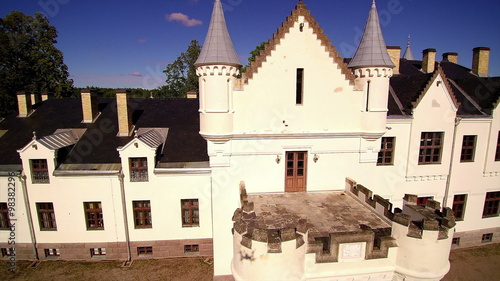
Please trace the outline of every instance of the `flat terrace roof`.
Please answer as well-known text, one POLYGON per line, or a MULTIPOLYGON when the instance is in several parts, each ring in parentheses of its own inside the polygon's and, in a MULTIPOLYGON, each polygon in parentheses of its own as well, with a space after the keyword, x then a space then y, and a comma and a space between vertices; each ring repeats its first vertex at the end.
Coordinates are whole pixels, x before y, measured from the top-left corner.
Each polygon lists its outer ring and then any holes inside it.
POLYGON ((342 192, 316 192, 314 193, 295 193, 273 194, 248 194, 248 200, 254 202, 255 213, 257 217, 254 223, 256 227, 267 229, 272 229, 295 228, 299 219, 307 219, 307 225, 309 229, 309 235, 313 237, 327 237, 329 233, 355 232, 362 231, 359 225, 365 225, 373 229, 378 229, 391 228, 390 224, 382 219, 374 212, 346 193, 342 192))

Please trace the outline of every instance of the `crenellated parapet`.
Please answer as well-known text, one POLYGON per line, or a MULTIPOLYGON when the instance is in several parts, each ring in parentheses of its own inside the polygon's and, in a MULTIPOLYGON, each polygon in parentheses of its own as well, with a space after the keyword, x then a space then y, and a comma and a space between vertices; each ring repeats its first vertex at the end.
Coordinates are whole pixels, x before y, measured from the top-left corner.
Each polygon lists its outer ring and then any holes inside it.
POLYGON ((241 208, 236 209, 232 219, 234 223, 233 234, 236 232, 242 236, 241 245, 249 249, 252 249, 254 243, 267 243, 267 253, 282 253, 282 243, 285 242, 294 241, 297 249, 305 244, 305 237, 308 231, 306 219, 296 219, 292 218, 286 222, 286 226, 279 228, 275 228, 275 222, 269 222, 269 225, 273 225, 271 229, 266 226, 268 222, 257 217, 254 207, 254 203, 248 200, 248 198, 243 181, 240 185, 240 198, 241 208))
POLYGON ((389 78, 393 76, 393 69, 388 67, 365 67, 363 68, 358 68, 353 70, 354 74, 356 78, 371 78, 378 77, 389 78))
POLYGON ((239 69, 239 67, 226 65, 205 65, 203 66, 199 66, 196 70, 196 74, 201 77, 202 76, 226 76, 235 77, 239 75, 240 74, 239 69))
POLYGON ((448 231, 456 225, 453 211, 449 208, 441 208, 439 202, 431 199, 427 201, 425 205, 417 205, 417 195, 406 194, 404 198, 404 203, 403 210, 398 210, 393 219, 394 222, 399 224, 408 228, 408 232, 407 236, 415 238, 422 238, 425 231, 438 231, 438 240, 449 239, 448 231))

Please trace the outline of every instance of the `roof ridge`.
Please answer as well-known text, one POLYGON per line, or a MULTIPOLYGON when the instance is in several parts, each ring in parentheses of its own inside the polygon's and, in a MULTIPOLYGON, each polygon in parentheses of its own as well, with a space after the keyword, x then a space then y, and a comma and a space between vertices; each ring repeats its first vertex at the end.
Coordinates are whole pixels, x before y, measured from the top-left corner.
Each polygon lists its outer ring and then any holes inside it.
POLYGON ((464 97, 480 112, 485 115, 489 115, 484 112, 483 111, 481 107, 471 98, 469 94, 464 91, 454 80, 450 79, 447 80, 450 82, 456 88, 457 88, 464 97))
POLYGON ((310 15, 310 10, 308 10, 305 4, 301 0, 296 6, 295 8, 278 29, 269 40, 265 43, 264 48, 251 64, 247 69, 244 78, 245 84, 248 84, 249 80, 252 79, 254 74, 258 73, 258 69, 262 66, 263 62, 267 62, 267 57, 270 56, 272 51, 276 49, 276 46, 280 44, 286 33, 289 33, 290 29, 298 19, 299 16, 303 16, 313 30, 313 33, 316 34, 322 45, 329 54, 330 58, 332 58, 341 70, 341 72, 350 83, 352 86, 354 83, 354 76, 336 49, 332 44, 331 40, 328 40, 328 36, 324 33, 322 28, 319 27, 319 23, 315 21, 314 17, 310 15))

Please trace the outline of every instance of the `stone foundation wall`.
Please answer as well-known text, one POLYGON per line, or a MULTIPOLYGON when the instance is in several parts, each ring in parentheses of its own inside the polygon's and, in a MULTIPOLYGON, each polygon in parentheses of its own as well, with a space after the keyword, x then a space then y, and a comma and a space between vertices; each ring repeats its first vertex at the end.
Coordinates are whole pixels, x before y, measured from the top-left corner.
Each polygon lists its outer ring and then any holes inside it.
MULTIPOLYGON (((127 260, 127 250, 125 242, 105 242, 103 243, 41 243, 37 244, 38 255, 40 260, 49 260, 53 259, 70 260, 97 260, 101 259, 112 260, 127 260), (106 256, 96 256, 92 257, 91 252, 91 248, 105 248, 106 256), (47 257, 45 253, 45 249, 58 249, 60 255, 47 257)), ((168 258, 192 256, 213 256, 213 243, 212 239, 186 239, 184 240, 143 241, 131 241, 131 255, 132 259, 163 258, 168 258), (153 247, 153 255, 139 256, 137 247, 153 247), (198 245, 199 252, 186 254, 184 252, 184 245, 198 245)), ((32 244, 16 244, 16 260, 34 260, 34 255, 32 244)), ((0 248, 9 248, 12 246, 5 243, 0 243, 0 248)))
MULTIPOLYGON (((16 251, 16 260, 30 260, 34 259, 34 252, 32 244, 28 243, 16 243, 15 247, 16 251)), ((5 243, 0 243, 0 248, 11 248, 12 246, 7 243, 3 242, 5 243)), ((6 260, 10 257, 3 257, 4 260, 6 260)))
POLYGON ((460 238, 459 246, 453 245, 453 249, 464 248, 468 247, 481 246, 491 243, 500 243, 500 227, 496 227, 498 228, 493 228, 477 230, 472 231, 460 232, 456 232, 453 237, 456 238, 460 238), (493 233, 492 242, 484 243, 482 241, 482 234, 493 233))

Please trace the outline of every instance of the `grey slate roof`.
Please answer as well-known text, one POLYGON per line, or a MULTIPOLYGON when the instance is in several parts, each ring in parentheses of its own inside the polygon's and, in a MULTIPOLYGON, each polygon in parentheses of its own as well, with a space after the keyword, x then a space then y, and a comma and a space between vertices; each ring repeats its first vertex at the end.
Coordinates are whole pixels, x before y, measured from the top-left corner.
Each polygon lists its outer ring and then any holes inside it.
POLYGON ((395 67, 388 53, 381 29, 375 1, 373 1, 372 5, 362 38, 355 55, 348 66, 353 68, 377 66, 395 67))
POLYGON ((195 66, 218 64, 241 66, 241 63, 234 49, 234 47, 228 31, 222 7, 220 0, 216 0, 214 6, 210 26, 200 55, 195 64, 195 66))
POLYGON ((52 150, 55 150, 64 147, 68 146, 73 145, 79 140, 78 135, 72 130, 68 130, 47 136, 46 136, 40 139, 39 140, 40 143, 46 147, 52 150))
POLYGON ((410 37, 409 35, 408 40, 407 47, 403 56, 404 59, 411 60, 415 60, 411 50, 410 43, 410 37))

